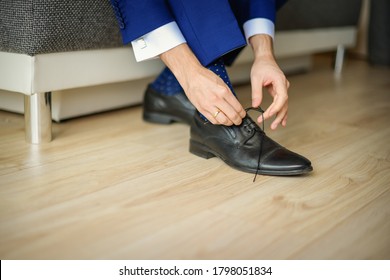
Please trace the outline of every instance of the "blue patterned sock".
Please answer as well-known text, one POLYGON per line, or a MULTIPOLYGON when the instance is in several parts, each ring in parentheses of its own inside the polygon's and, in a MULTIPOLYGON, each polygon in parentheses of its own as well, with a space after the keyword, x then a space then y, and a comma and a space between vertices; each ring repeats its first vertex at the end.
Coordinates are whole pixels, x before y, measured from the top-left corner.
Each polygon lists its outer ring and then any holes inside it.
POLYGON ((151 85, 152 88, 162 94, 170 96, 176 94, 183 93, 183 90, 179 83, 169 68, 165 67, 165 68, 151 85))

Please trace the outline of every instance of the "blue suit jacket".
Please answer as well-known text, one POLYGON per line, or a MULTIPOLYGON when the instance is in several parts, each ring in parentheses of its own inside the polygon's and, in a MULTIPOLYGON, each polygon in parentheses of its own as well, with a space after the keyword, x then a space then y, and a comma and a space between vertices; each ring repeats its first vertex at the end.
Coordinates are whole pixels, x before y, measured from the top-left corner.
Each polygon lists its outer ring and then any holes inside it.
POLYGON ((202 64, 206 65, 218 58, 241 48, 246 45, 245 38, 242 31, 242 24, 246 21, 253 18, 265 18, 275 22, 275 10, 282 5, 287 0, 137 0, 111 0, 112 5, 116 15, 122 35, 123 41, 126 44, 136 39, 169 22, 176 21, 188 44, 202 64))

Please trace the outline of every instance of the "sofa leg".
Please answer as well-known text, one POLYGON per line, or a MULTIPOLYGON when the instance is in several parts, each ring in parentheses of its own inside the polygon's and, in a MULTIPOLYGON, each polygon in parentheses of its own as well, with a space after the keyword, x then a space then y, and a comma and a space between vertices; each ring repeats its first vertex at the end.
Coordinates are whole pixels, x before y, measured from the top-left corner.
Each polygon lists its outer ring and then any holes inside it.
POLYGON ((25 111, 25 131, 26 141, 33 144, 38 144, 48 142, 50 142, 52 138, 52 132, 51 128, 52 124, 51 111, 51 92, 47 92, 43 93, 35 93, 31 95, 25 95, 24 103, 25 111))
POLYGON ((342 45, 338 45, 336 54, 334 70, 334 74, 336 78, 342 77, 341 76, 342 69, 343 67, 345 51, 345 47, 342 45))

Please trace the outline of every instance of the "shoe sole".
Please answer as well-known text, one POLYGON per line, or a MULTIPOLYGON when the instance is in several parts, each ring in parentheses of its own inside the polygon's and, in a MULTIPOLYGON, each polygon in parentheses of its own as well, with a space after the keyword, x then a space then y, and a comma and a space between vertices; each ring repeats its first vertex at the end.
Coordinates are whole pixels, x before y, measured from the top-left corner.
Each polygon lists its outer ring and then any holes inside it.
POLYGON ((294 176, 307 174, 313 170, 312 166, 306 168, 293 170, 284 171, 272 170, 259 170, 240 167, 242 166, 237 166, 225 159, 221 156, 216 153, 206 146, 200 143, 190 139, 190 147, 189 149, 190 153, 203 158, 208 159, 216 157, 220 158, 224 162, 231 167, 240 171, 256 174, 255 173, 262 175, 281 176, 294 176))

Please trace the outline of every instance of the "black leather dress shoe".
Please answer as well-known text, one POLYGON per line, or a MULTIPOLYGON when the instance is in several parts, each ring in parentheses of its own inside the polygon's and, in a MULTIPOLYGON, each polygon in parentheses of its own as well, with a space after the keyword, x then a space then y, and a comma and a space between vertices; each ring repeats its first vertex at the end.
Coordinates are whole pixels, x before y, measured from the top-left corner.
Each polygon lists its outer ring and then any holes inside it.
POLYGON ((190 148, 190 152, 198 156, 205 158, 219 157, 227 164, 232 167, 245 172, 267 175, 300 175, 312 171, 311 162, 306 158, 283 147, 265 135, 264 131, 247 115, 239 126, 230 126, 214 125, 208 122, 203 121, 196 113, 193 122, 191 125, 190 148))
POLYGON ((183 122, 189 124, 191 124, 196 109, 188 99, 184 92, 169 96, 164 95, 153 89, 149 85, 146 91, 144 96, 143 111, 143 119, 149 122, 163 124, 169 124, 173 122, 183 122))

